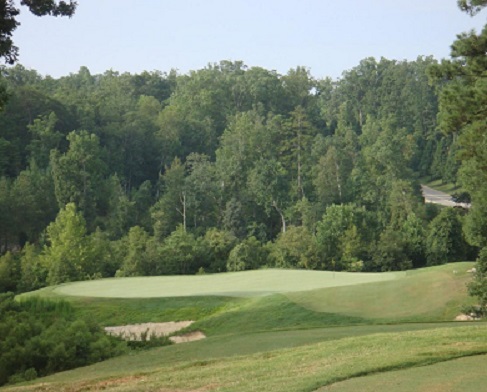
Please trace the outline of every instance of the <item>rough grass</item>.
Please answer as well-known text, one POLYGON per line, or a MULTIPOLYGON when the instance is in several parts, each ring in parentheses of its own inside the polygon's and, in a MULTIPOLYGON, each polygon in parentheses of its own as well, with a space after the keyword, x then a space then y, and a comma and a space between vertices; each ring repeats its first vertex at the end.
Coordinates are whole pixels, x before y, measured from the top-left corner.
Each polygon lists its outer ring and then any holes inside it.
POLYGON ((378 281, 393 280, 400 277, 403 273, 356 273, 321 271, 266 269, 262 270, 217 274, 198 275, 121 278, 113 278, 64 284, 51 289, 54 294, 70 296, 117 298, 144 298, 167 297, 200 296, 217 296, 250 297, 281 293, 316 289, 320 288, 345 286, 378 281))
POLYGON ((313 391, 321 387, 351 378, 380 372, 432 364, 460 357, 487 353, 486 325, 468 327, 436 329, 433 330, 372 335, 348 338, 281 350, 230 358, 183 361, 158 365, 148 361, 146 368, 141 368, 139 364, 148 360, 143 358, 146 353, 135 355, 123 366, 119 361, 126 358, 114 359, 98 365, 59 374, 41 380, 32 387, 16 387, 16 391, 29 390, 67 390, 72 391, 104 389, 114 391, 140 390, 185 391, 189 390, 214 391, 245 391, 258 390, 287 392, 313 391), (99 370, 96 366, 101 366, 104 370, 99 370))

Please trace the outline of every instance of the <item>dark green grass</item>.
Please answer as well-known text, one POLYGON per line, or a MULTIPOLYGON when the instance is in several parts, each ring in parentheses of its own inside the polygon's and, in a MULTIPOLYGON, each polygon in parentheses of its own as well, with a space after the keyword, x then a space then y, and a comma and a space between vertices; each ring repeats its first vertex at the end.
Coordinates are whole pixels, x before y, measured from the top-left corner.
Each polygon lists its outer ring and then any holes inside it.
POLYGON ((199 329, 204 331, 210 336, 230 334, 238 334, 251 332, 281 330, 315 328, 319 327, 358 324, 365 324, 367 320, 363 318, 324 312, 316 312, 305 308, 291 301, 286 296, 279 294, 271 296, 249 299, 223 312, 216 313, 192 325, 190 329, 199 329))
POLYGON ((194 320, 204 319, 216 313, 225 312, 227 308, 232 308, 243 300, 233 298, 217 297, 195 297, 173 298, 129 299, 113 299, 73 297, 70 301, 80 315, 94 319, 103 326, 112 326, 139 323, 152 322, 160 322, 194 320))

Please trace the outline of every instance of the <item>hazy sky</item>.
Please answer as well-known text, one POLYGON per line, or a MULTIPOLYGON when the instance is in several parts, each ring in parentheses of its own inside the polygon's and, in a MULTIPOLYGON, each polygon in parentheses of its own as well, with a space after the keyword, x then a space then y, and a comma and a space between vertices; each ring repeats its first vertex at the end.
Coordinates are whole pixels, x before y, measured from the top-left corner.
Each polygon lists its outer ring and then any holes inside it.
POLYGON ((343 71, 356 66, 361 59, 368 57, 414 60, 418 55, 432 55, 438 59, 450 56, 450 46, 457 34, 475 28, 478 32, 485 22, 485 11, 473 18, 461 12, 456 5, 457 0, 181 0, 78 0, 79 6, 73 19, 32 16, 23 6, 19 20, 22 24, 14 34, 14 42, 20 49, 20 63, 41 73, 57 77, 78 71, 80 66, 87 66, 93 74, 111 69, 122 72, 138 73, 144 70, 169 71, 172 67, 183 73, 223 60, 241 60, 249 66, 260 66, 283 73, 298 65, 308 66, 315 77, 339 77, 343 71))

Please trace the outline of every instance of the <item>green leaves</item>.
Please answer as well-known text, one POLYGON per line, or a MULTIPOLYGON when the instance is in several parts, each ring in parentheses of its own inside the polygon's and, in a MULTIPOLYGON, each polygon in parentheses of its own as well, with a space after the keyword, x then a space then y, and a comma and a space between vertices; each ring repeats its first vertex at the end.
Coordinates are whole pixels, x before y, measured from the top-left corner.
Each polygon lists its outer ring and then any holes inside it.
POLYGON ((48 284, 57 284, 68 281, 83 280, 92 277, 101 276, 103 261, 99 259, 95 251, 100 248, 92 246, 90 239, 87 235, 86 223, 81 213, 77 211, 76 207, 74 203, 68 203, 60 212, 55 221, 50 224, 47 229, 47 236, 49 243, 44 249, 43 253, 44 263, 48 270, 47 280, 48 284))
POLYGON ((106 166, 101 157, 101 151, 98 137, 85 131, 76 132, 72 131, 67 137, 69 143, 69 149, 64 155, 55 150, 51 150, 50 161, 55 188, 56 199, 60 208, 64 207, 67 203, 74 203, 80 208, 91 227, 97 213, 97 207, 101 206, 104 195, 102 193, 102 181, 105 175, 106 170, 106 166))
POLYGON ((487 5, 487 1, 485 0, 458 0, 458 5, 462 11, 464 11, 468 13, 473 16, 479 12, 487 5))

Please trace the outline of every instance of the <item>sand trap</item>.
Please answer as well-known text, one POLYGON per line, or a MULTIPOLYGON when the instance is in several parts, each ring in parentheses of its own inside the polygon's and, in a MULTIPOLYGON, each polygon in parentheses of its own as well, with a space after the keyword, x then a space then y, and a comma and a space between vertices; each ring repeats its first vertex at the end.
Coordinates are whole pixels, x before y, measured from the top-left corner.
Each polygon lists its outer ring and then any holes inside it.
POLYGON ((206 338, 206 336, 200 331, 194 331, 178 336, 173 336, 169 338, 173 343, 181 343, 195 341, 200 340, 206 338))
POLYGON ((455 321, 477 321, 480 319, 478 318, 471 314, 472 315, 463 314, 463 313, 459 315, 455 318, 455 321))
MULTIPOLYGON (((104 328, 107 333, 111 335, 120 337, 126 340, 142 340, 143 335, 147 341, 152 337, 158 337, 167 336, 183 329, 191 325, 195 321, 182 321, 180 322, 150 323, 135 324, 130 325, 107 327, 104 328)), ((193 341, 202 339, 206 337, 201 331, 194 331, 183 335, 170 337, 170 340, 175 343, 180 343, 193 341)))

